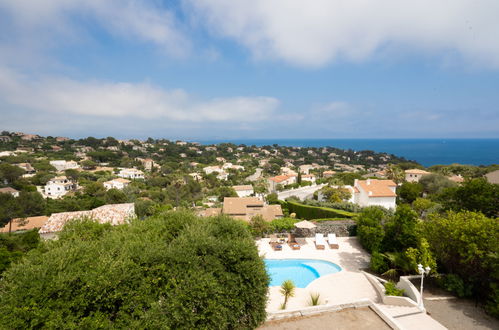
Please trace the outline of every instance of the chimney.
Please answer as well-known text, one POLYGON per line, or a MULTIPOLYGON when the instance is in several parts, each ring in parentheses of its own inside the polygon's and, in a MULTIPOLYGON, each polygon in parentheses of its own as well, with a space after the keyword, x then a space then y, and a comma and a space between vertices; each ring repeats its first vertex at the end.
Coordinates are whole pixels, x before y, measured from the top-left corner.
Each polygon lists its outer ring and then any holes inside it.
POLYGON ((373 192, 372 191, 368 191, 368 195, 371 196, 372 196, 373 192))
POLYGON ((370 185, 371 181, 372 180, 368 179, 366 181, 366 185, 370 185))

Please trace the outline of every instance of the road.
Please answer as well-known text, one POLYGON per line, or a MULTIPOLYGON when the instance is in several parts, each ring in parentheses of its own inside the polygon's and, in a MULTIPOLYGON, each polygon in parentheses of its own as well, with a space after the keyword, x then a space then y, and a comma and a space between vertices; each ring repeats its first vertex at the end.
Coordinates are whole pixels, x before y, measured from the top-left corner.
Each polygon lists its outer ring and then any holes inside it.
POLYGON ((249 181, 251 181, 253 182, 258 180, 261 176, 263 169, 259 168, 257 168, 255 173, 254 174, 247 177, 248 182, 249 181))
POLYGON ((299 198, 301 199, 299 200, 311 199, 315 191, 319 190, 320 189, 326 185, 327 184, 322 184, 320 185, 308 186, 295 189, 287 190, 279 192, 278 193, 278 197, 281 201, 291 196, 295 196, 299 198))

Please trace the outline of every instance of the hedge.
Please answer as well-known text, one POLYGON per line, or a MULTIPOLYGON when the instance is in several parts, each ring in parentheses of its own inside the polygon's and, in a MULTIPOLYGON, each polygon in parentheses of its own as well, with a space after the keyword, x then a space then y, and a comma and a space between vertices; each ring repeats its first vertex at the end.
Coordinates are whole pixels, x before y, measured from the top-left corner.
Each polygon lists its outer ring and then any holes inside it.
POLYGON ((340 221, 353 220, 350 218, 341 218, 335 217, 337 218, 327 218, 313 219, 314 222, 319 222, 336 221, 340 221))
POLYGON ((297 218, 311 220, 315 219, 332 218, 344 218, 348 219, 354 217, 356 213, 324 207, 316 207, 287 201, 287 207, 290 214, 295 213, 297 218))

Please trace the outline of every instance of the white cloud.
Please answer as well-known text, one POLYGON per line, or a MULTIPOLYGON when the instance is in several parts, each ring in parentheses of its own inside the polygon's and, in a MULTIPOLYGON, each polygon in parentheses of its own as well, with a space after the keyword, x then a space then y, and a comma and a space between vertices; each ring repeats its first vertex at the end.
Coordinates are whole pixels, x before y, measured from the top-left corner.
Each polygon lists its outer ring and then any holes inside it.
POLYGON ((39 79, 23 76, 9 69, 0 68, 0 98, 6 102, 14 105, 45 112, 68 113, 101 117, 130 117, 150 119, 159 118, 164 118, 176 121, 182 121, 201 122, 205 121, 218 122, 254 122, 267 119, 278 106, 279 100, 269 97, 240 97, 220 98, 204 101, 198 101, 183 90, 166 90, 147 83, 113 83, 99 81, 81 82, 65 78, 43 77, 39 79))
POLYGON ((92 24, 95 22, 103 27, 110 33, 118 36, 155 44, 171 55, 183 55, 189 51, 190 43, 184 34, 180 32, 179 25, 173 13, 156 5, 154 1, 116 0, 0 0, 0 10, 8 12, 16 27, 16 34, 21 34, 21 38, 30 38, 34 35, 40 36, 43 32, 48 32, 47 39, 53 39, 54 35, 76 38, 81 38, 81 31, 77 22, 88 21, 92 24))
POLYGON ((272 57, 303 66, 320 66, 337 59, 344 59, 354 61, 364 60, 386 47, 404 51, 409 49, 432 53, 455 52, 474 64, 499 67, 499 44, 496 39, 499 34, 499 1, 495 0, 427 0, 411 1, 389 0, 358 0, 354 1, 334 0, 316 0, 312 1, 298 0, 184 0, 190 10, 194 11, 216 33, 236 40, 251 50, 256 57, 261 58, 272 57))

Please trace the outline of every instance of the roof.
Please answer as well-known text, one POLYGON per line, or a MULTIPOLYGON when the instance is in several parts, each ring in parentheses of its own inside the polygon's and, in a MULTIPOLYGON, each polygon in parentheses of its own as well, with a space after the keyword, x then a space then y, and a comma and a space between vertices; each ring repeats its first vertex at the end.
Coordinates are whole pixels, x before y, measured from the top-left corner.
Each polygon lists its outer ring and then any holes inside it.
MULTIPOLYGON (((36 217, 18 218, 12 220, 11 228, 11 232, 26 230, 30 230, 36 228, 41 228, 46 222, 50 218, 47 216, 34 216, 36 217)), ((9 233, 9 224, 7 223, 4 227, 0 229, 0 233, 9 233)))
POLYGON ((277 183, 283 182, 284 181, 290 178, 290 176, 286 175, 280 175, 273 177, 269 178, 269 180, 271 180, 277 183))
POLYGON ((385 180, 369 179, 367 180, 358 180, 357 182, 359 187, 368 194, 368 197, 396 197, 396 193, 389 187, 395 187, 398 185, 391 180, 385 180))
POLYGON ((7 188, 0 188, 0 193, 14 193, 19 192, 19 191, 15 189, 10 187, 5 187, 7 188))
POLYGON ((225 197, 223 205, 223 213, 228 214, 236 214, 245 215, 247 212, 247 207, 263 207, 264 203, 256 197, 242 197, 244 198, 236 197, 225 197))
POLYGON ((419 174, 423 175, 432 174, 429 172, 424 170, 418 169, 410 169, 405 171, 406 174, 419 174))
POLYGON ((222 210, 221 208, 206 208, 208 209, 204 209, 197 212, 198 216, 207 217, 211 216, 215 216, 221 214, 222 210))
POLYGON ((452 175, 454 176, 449 176, 448 179, 452 181, 457 183, 461 183, 464 182, 464 178, 460 175, 452 175))
POLYGON ((112 204, 106 205, 87 211, 65 212, 52 214, 45 224, 41 228, 39 232, 40 234, 47 233, 58 232, 62 230, 64 225, 69 221, 84 217, 94 218, 98 223, 110 223, 114 225, 124 224, 129 218, 135 216, 135 212, 134 203, 125 203, 123 204, 112 204))
POLYGON ((231 187, 236 191, 242 191, 249 190, 253 190, 253 186, 251 185, 236 185, 231 187))
POLYGON ((491 172, 485 175, 486 178, 489 183, 499 184, 499 170, 497 170, 492 172, 491 172))
POLYGON ((120 178, 115 178, 117 179, 113 179, 109 181, 103 182, 106 183, 112 184, 113 182, 126 183, 130 183, 131 181, 126 179, 120 178))

